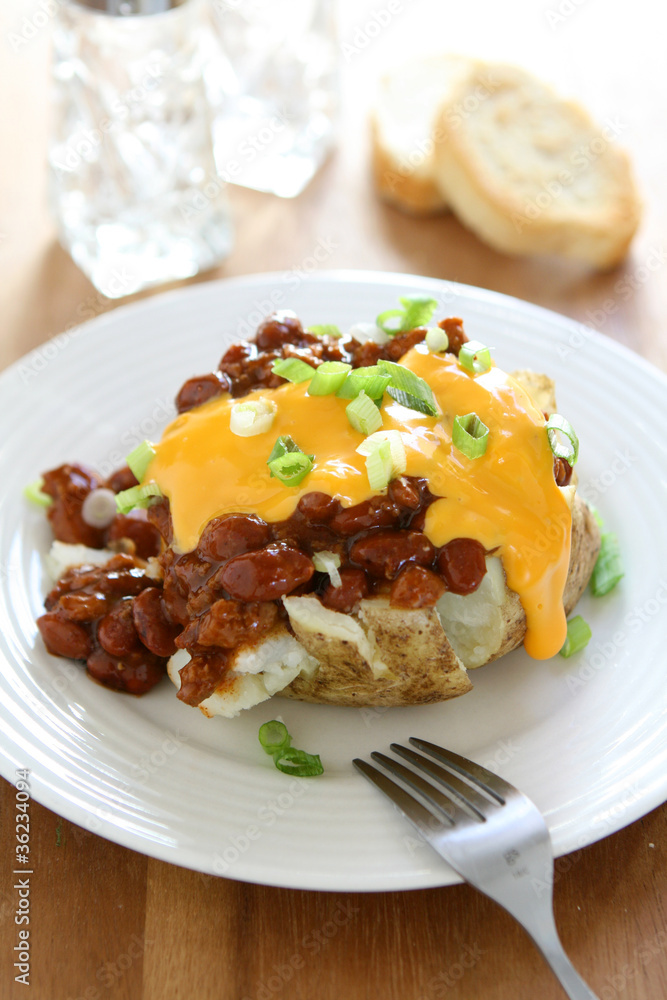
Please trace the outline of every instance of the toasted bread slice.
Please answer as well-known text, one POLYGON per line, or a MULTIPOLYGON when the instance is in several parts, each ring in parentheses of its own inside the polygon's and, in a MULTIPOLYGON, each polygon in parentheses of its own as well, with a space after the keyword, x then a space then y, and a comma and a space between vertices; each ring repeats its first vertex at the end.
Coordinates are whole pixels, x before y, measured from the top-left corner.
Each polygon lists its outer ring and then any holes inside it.
POLYGON ((452 209, 471 230, 496 249, 509 254, 552 254, 578 259, 600 269, 612 267, 623 258, 640 221, 641 208, 628 156, 617 145, 618 126, 613 122, 598 127, 583 108, 573 102, 562 100, 552 89, 521 69, 500 64, 477 65, 451 85, 448 97, 442 101, 434 132, 436 181, 452 209))
POLYGON ((373 175, 376 189, 385 200, 412 214, 426 214, 447 210, 447 201, 438 187, 434 174, 434 132, 440 106, 448 97, 453 84, 472 69, 472 61, 456 55, 438 55, 410 60, 382 78, 379 84, 376 104, 371 117, 373 175))

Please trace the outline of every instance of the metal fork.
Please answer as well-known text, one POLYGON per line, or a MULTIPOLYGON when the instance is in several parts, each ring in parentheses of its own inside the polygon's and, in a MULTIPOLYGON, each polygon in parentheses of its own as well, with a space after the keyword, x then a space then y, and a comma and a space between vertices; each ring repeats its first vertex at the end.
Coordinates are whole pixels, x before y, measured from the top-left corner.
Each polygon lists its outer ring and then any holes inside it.
POLYGON ((428 808, 385 774, 361 759, 352 761, 362 774, 390 798, 430 845, 472 886, 498 903, 520 923, 532 938, 571 1000, 597 1000, 595 995, 577 973, 567 957, 559 939, 553 916, 552 893, 553 854, 548 829, 538 808, 521 792, 494 773, 462 756, 418 738, 410 738, 409 742, 423 752, 425 756, 406 746, 391 743, 391 750, 432 779, 428 782, 418 773, 382 753, 372 752, 371 757, 428 803, 428 808), (540 894, 533 880, 539 880, 540 894))

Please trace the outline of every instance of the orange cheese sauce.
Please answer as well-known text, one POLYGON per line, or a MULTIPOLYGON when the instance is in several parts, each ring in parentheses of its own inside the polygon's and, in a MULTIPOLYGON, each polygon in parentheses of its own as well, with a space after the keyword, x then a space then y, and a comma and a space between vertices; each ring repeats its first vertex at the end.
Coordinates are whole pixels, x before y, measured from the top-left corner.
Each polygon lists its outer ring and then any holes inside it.
MULTIPOLYGON (((501 557, 509 587, 519 595, 527 617, 526 651, 537 659, 556 654, 565 640, 566 624, 562 599, 569 563, 571 520, 570 509, 553 476, 553 460, 542 414, 519 384, 495 366, 481 376, 466 372, 452 355, 435 355, 419 344, 400 361, 430 384, 441 414, 432 418, 401 406, 385 394, 382 408, 383 428, 400 430, 406 450, 408 475, 427 478, 431 492, 439 497, 427 510, 425 533, 436 547, 458 537, 474 538, 501 557), (486 455, 472 461, 455 449, 451 439, 454 416, 475 412, 490 429, 486 455)), ((205 525, 214 517, 232 512, 251 512, 271 523, 291 516, 300 497, 315 490, 338 498, 344 506, 353 506, 375 495, 368 483, 364 458, 355 452, 365 437, 351 427, 344 410, 349 401, 330 396, 307 396, 308 382, 258 390, 243 397, 243 402, 269 396, 279 409, 268 433, 243 438, 230 431, 230 411, 236 400, 222 396, 177 417, 166 429, 145 477, 156 482, 170 501, 175 547, 182 552, 194 550, 205 525), (315 455, 314 466, 298 487, 288 487, 271 477, 266 462, 278 435, 290 434, 303 452, 315 455)))

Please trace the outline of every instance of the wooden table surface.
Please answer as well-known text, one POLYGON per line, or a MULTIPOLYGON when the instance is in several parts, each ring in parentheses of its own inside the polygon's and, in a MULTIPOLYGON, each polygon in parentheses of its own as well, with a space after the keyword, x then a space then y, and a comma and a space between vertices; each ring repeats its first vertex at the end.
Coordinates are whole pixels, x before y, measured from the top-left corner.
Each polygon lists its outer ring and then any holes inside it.
MULTIPOLYGON (((550 307, 588 323, 667 369, 667 186, 665 182, 664 127, 667 111, 664 69, 665 11, 649 0, 635 0, 631 9, 621 0, 514 0, 502 5, 486 0, 451 8, 425 0, 349 3, 341 9, 344 102, 340 148, 301 197, 291 202, 237 189, 232 192, 238 228, 235 250, 222 267, 198 280, 301 266, 322 238, 334 246, 325 267, 390 270, 429 275, 487 287, 550 307), (417 221, 378 203, 369 184, 365 118, 376 74, 401 57, 437 47, 521 62, 587 103, 599 118, 618 121, 623 143, 631 149, 645 202, 644 222, 627 261, 612 273, 595 274, 577 266, 503 257, 483 245, 451 216, 417 221), (366 28, 384 10, 382 31, 366 28)), ((32 804, 31 972, 29 989, 13 982, 16 894, 10 869, 14 842, 13 787, 0 782, 0 998, 139 1000, 278 998, 341 1000, 468 998, 556 998, 563 996, 527 937, 506 914, 464 885, 438 890, 370 894, 322 893, 269 888, 205 876, 144 857, 84 831, 37 804, 32 804)), ((1 120, 0 125, 0 363, 3 367, 48 338, 117 304, 97 293, 56 242, 46 203, 45 151, 48 128, 48 59, 53 0, 5 0, 0 15, 1 120)), ((555 889, 556 918, 567 952, 602 999, 656 1000, 667 995, 667 809, 663 806, 620 832, 558 862, 555 889)))

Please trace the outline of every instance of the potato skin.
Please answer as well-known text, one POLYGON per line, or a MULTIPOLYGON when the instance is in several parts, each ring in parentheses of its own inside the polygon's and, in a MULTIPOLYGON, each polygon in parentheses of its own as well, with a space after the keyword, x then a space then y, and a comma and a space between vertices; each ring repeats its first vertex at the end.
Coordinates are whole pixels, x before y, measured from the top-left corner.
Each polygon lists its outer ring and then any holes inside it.
MULTIPOLYGON (((361 602, 358 615, 353 616, 374 640, 377 656, 389 669, 389 675, 376 677, 355 644, 291 622, 295 636, 312 656, 320 661, 320 668, 309 678, 299 676, 279 694, 285 697, 311 702, 352 706, 402 706, 438 702, 466 693, 472 686, 463 665, 449 643, 435 609, 393 609, 385 598, 372 598, 361 602)), ((600 547, 600 532, 592 513, 585 503, 575 494, 572 510, 571 555, 564 597, 565 612, 569 614, 583 593, 592 572, 600 547)), ((501 609, 503 632, 500 647, 486 662, 490 662, 521 646, 526 632, 526 617, 518 595, 507 588, 501 609)))

